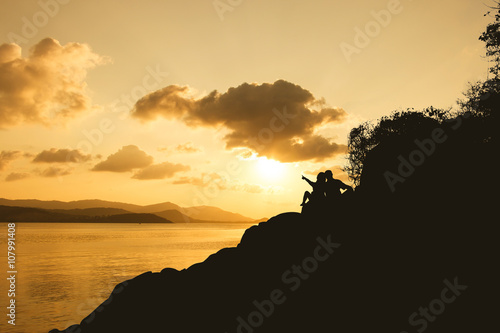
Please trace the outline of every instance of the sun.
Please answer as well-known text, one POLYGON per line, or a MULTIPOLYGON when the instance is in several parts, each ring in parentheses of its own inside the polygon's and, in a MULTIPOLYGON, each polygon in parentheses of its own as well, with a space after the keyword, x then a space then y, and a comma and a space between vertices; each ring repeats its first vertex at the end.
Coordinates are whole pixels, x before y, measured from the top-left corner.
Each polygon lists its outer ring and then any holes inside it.
POLYGON ((284 175, 285 169, 285 164, 279 162, 271 159, 267 159, 266 157, 259 157, 257 160, 257 169, 260 176, 267 179, 273 179, 275 180, 280 178, 284 175))

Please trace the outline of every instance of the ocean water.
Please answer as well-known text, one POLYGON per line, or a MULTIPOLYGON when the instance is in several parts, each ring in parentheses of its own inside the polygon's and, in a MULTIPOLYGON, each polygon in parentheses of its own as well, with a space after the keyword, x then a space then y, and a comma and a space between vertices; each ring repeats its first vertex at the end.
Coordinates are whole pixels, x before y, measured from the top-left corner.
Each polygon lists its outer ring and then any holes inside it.
POLYGON ((16 244, 15 248, 16 262, 16 317, 15 326, 8 324, 9 291, 7 245, 7 223, 0 223, 0 332, 46 332, 54 328, 62 329, 79 322, 108 297, 116 284, 147 271, 159 272, 166 267, 182 269, 204 260, 210 255, 223 248, 237 246, 245 230, 250 227, 252 223, 237 223, 137 224, 46 223, 16 223, 16 244))

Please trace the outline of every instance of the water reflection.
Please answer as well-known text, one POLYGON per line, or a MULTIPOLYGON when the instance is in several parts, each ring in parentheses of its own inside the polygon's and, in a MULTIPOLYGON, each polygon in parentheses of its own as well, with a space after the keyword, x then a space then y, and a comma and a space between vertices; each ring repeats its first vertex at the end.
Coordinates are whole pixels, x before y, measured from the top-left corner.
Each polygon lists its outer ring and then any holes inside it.
MULTIPOLYGON (((234 246, 238 244, 244 232, 251 224, 226 223, 222 224, 150 225, 140 224, 105 224, 17 223, 17 255, 16 326, 8 325, 5 319, 0 322, 0 332, 47 332, 53 328, 61 329, 80 321, 107 298, 116 284, 147 271, 159 271, 166 267, 181 269, 202 261, 221 248, 234 246)), ((0 250, 0 268, 4 273, 7 269, 6 251, 0 250)), ((3 283, 0 286, 0 295, 7 295, 7 285, 3 283)), ((6 234, 2 232, 0 246, 5 249, 6 234)), ((7 223, 0 223, 1 230, 7 230, 7 223)))

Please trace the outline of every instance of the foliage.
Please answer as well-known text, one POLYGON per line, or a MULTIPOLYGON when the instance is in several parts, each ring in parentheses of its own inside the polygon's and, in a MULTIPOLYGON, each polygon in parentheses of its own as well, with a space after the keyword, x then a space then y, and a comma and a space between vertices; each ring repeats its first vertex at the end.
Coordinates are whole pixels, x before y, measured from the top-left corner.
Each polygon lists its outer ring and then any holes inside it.
POLYGON ((354 185, 358 186, 360 181, 364 163, 367 156, 368 152, 380 144, 396 137, 399 137, 415 131, 420 128, 425 127, 434 127, 439 123, 449 118, 450 114, 449 110, 444 110, 430 107, 420 112, 410 109, 403 111, 395 111, 389 116, 384 116, 375 123, 366 122, 351 130, 348 139, 348 160, 347 165, 344 169, 348 174, 354 185))
POLYGON ((462 112, 469 112, 481 117, 487 117, 495 115, 495 110, 498 110, 498 101, 500 94, 500 78, 495 78, 485 81, 480 81, 472 83, 469 83, 469 87, 464 93, 465 99, 459 99, 458 102, 462 112))
POLYGON ((495 79, 499 79, 500 71, 500 2, 495 2, 496 6, 490 8, 497 12, 494 16, 495 20, 494 22, 489 24, 486 29, 479 38, 482 41, 486 43, 486 56, 491 58, 494 63, 492 67, 490 68, 490 72, 495 75, 495 79))
POLYGON ((493 64, 488 71, 495 76, 487 80, 471 83, 464 94, 465 98, 458 100, 459 110, 452 114, 450 110, 443 110, 430 107, 420 112, 410 109, 394 112, 389 116, 385 116, 375 122, 366 122, 351 130, 348 139, 348 161, 344 168, 355 186, 359 185, 364 164, 368 153, 377 146, 392 139, 403 136, 426 126, 436 126, 453 117, 468 114, 473 116, 476 127, 481 129, 480 137, 486 142, 493 142, 497 128, 497 115, 500 108, 500 2, 495 1, 495 7, 490 7, 495 13, 495 21, 489 24, 479 39, 486 43, 486 56, 492 60, 493 64))

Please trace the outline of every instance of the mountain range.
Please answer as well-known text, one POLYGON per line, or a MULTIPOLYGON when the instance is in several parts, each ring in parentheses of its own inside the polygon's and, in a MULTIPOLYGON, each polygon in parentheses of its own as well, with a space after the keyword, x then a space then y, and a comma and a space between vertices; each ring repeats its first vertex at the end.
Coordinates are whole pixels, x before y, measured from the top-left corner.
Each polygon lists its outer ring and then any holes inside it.
POLYGON ((7 222, 13 221, 34 222, 121 222, 159 222, 190 223, 213 222, 259 222, 267 219, 257 220, 211 206, 196 206, 184 208, 171 202, 167 202, 143 206, 133 204, 100 200, 56 201, 45 201, 32 199, 26 200, 13 200, 0 198, 0 221, 7 222))

